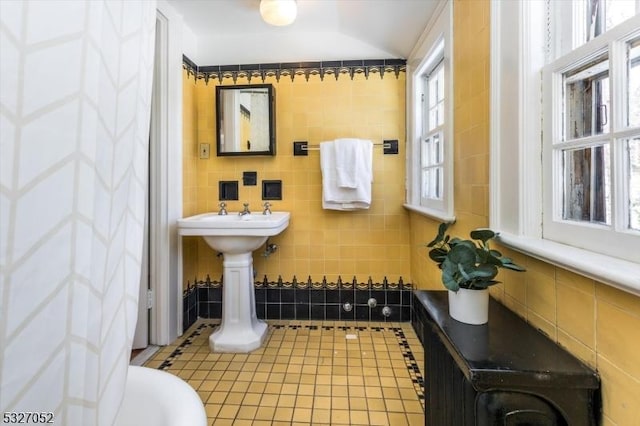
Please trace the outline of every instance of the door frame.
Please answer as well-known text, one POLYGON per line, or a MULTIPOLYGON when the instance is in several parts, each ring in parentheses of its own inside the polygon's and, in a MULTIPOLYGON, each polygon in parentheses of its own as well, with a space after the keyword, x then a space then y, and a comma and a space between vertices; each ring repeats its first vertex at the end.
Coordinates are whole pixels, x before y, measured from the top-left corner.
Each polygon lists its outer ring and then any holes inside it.
POLYGON ((153 84, 154 94, 152 108, 156 118, 150 127, 149 168, 149 177, 153 190, 149 195, 149 265, 150 287, 153 297, 150 319, 150 329, 149 340, 152 345, 169 345, 181 334, 182 312, 182 295, 179 271, 177 221, 182 215, 182 27, 182 19, 164 0, 157 3, 156 33, 159 48, 154 58, 157 66, 157 77, 153 84))

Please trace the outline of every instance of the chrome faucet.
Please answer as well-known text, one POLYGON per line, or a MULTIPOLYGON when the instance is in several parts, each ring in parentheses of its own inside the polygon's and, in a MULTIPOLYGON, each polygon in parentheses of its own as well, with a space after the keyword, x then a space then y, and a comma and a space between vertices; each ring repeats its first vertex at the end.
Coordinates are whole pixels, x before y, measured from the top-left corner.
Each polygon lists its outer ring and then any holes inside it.
POLYGON ((268 201, 263 204, 264 209, 263 211, 263 215, 269 215, 272 213, 270 209, 271 205, 268 201))
POLYGON ((226 215, 228 214, 226 208, 226 203, 224 202, 220 202, 219 205, 220 209, 218 213, 218 215, 226 215))
POLYGON ((245 209, 237 214, 240 216, 242 216, 251 214, 248 207, 249 207, 249 203, 243 203, 244 208, 245 209))

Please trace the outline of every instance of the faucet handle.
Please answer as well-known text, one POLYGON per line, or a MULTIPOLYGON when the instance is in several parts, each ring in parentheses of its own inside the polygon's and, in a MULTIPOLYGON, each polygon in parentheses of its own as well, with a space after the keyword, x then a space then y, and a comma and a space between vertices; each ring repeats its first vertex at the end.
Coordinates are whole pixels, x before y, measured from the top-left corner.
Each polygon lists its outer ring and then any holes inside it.
POLYGON ((263 205, 264 209, 263 211, 263 215, 270 215, 271 213, 270 206, 271 208, 271 202, 270 204, 267 200, 263 205))
POLYGON ((224 202, 220 202, 219 205, 220 209, 218 213, 218 215, 226 215, 228 214, 226 208, 226 203, 224 202))
POLYGON ((251 213, 249 210, 249 203, 244 203, 243 202, 244 210, 238 213, 241 216, 247 215, 251 213))

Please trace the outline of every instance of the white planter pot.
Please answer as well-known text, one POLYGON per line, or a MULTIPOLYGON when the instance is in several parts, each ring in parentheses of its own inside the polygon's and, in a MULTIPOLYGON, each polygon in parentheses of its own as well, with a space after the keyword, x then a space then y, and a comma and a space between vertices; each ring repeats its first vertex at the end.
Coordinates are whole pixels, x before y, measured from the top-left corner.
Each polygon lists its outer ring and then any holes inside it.
POLYGON ((484 324, 488 322, 489 289, 479 290, 471 290, 462 288, 457 292, 449 291, 449 312, 451 317, 456 320, 467 324, 478 325, 484 324))

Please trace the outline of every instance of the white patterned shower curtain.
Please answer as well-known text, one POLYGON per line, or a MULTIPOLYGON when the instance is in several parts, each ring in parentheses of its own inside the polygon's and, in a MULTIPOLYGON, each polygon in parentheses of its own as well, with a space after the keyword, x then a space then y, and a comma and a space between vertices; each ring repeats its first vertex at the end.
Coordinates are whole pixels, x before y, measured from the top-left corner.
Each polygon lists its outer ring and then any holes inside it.
POLYGON ((155 0, 121 0, 28 1, 0 0, 0 412, 51 412, 57 425, 111 425, 120 406, 137 314, 146 179, 156 11, 155 0))

